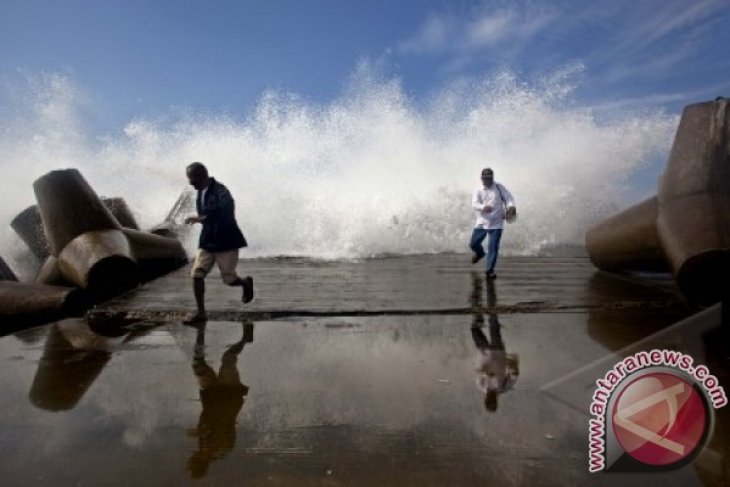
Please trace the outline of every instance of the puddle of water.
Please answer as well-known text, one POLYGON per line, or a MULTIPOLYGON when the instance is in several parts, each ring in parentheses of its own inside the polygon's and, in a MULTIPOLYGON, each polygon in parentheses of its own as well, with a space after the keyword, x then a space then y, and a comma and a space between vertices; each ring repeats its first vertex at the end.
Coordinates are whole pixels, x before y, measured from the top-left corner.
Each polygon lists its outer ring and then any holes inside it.
MULTIPOLYGON (((617 348, 672 322, 664 315, 636 312, 632 315, 570 313, 440 316, 420 316, 296 319, 250 323, 210 322, 203 330, 175 324, 140 323, 111 337, 95 334, 83 320, 71 320, 0 339, 0 438, 2 485, 162 485, 186 483, 193 480, 219 485, 250 483, 313 485, 418 485, 525 484, 556 485, 613 484, 618 478, 624 486, 645 483, 644 477, 587 474, 587 414, 554 399, 541 388, 617 348)), ((690 465, 679 471, 655 477, 670 485, 700 485, 711 476, 690 465)), ((724 431, 724 417, 718 418, 719 431, 724 431)), ((723 454, 725 440, 714 447, 723 454)))

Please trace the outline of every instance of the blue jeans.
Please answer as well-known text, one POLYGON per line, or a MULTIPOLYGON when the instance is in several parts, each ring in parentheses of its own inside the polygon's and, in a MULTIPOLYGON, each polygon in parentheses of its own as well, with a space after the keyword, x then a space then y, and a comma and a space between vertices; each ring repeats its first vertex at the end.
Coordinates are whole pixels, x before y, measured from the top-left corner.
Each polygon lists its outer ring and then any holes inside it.
POLYGON ((485 254, 482 243, 487 236, 489 235, 487 257, 487 272, 489 273, 493 272, 496 264, 502 232, 502 229, 490 229, 474 228, 469 245, 478 257, 483 257, 485 254))

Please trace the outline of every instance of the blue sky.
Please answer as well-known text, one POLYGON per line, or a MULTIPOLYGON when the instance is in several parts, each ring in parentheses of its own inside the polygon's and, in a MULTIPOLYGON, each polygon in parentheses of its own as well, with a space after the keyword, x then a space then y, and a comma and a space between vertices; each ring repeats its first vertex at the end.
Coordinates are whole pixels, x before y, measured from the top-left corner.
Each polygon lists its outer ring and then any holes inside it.
POLYGON ((9 87, 28 74, 59 72, 70 75, 92 97, 100 126, 116 129, 134 117, 160 113, 173 107, 241 113, 251 110, 266 88, 288 90, 318 102, 336 98, 359 60, 367 59, 381 67, 389 76, 399 77, 406 92, 418 101, 454 79, 508 69, 528 81, 560 69, 579 69, 581 75, 574 101, 603 110, 650 106, 678 112, 684 104, 730 93, 730 28, 730 0, 492 1, 369 0, 365 1, 146 1, 128 0, 70 1, 0 0, 0 106, 9 99, 9 87))

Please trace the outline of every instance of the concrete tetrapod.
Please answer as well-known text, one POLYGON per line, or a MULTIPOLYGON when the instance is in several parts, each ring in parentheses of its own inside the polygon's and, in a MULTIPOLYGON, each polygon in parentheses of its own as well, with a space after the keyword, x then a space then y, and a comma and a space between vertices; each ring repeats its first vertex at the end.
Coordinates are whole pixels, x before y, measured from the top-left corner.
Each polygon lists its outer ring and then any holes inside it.
MULTIPOLYGON (((38 285, 19 283, 14 273, 0 256, 0 323, 13 329, 35 324, 52 319, 56 319, 66 315, 79 313, 87 307, 86 295, 81 290, 54 286, 38 285)), ((0 334, 6 332, 8 329, 0 329, 0 334)))
POLYGON ((88 301, 84 292, 75 288, 30 284, 8 281, 0 281, 0 322, 15 326, 39 323, 69 315, 78 314, 86 308, 88 301))
POLYGON ((63 277, 75 285, 89 290, 103 299, 133 287, 138 284, 140 279, 138 267, 127 238, 121 230, 101 230, 86 232, 80 235, 69 243, 58 256, 58 266, 63 277))
POLYGON ((15 274, 2 257, 0 257, 0 281, 18 281, 18 280, 15 274))
POLYGON ((148 281, 161 276, 186 265, 188 261, 186 253, 179 240, 136 230, 125 228, 123 232, 139 265, 141 274, 140 276, 143 281, 148 281))
POLYGON ((39 261, 44 261, 50 254, 50 250, 45 235, 41 216, 37 205, 32 205, 21 212, 12 220, 10 225, 13 229, 26 244, 39 261))
POLYGON ((50 171, 34 182, 34 190, 51 252, 58 260, 58 265, 64 279, 82 288, 87 289, 99 298, 109 297, 132 287, 139 282, 139 273, 132 251, 119 223, 85 180, 77 169, 50 171))
POLYGON ((182 228, 182 226, 173 221, 164 221, 161 223, 156 225, 150 229, 150 233, 156 235, 163 237, 176 239, 180 237, 182 228))
POLYGON ((685 108, 670 154, 666 170, 661 180, 658 195, 660 211, 657 224, 660 239, 680 289, 684 294, 698 301, 715 302, 730 293, 730 112, 727 99, 721 98, 715 101, 691 105, 685 108))
MULTIPOLYGON (((32 205, 24 210, 13 219, 11 225, 16 232, 39 260, 44 261, 36 276, 35 282, 39 284, 58 285, 72 285, 64 279, 58 266, 58 261, 56 257, 52 256, 46 239, 38 205, 32 205)), ((102 201, 123 228, 139 229, 137 222, 124 199, 120 197, 102 198, 102 201)))
POLYGON ((54 256, 49 256, 38 271, 35 278, 34 283, 39 284, 67 286, 73 285, 66 280, 62 274, 58 264, 58 259, 54 256))
MULTIPOLYGON (((14 230, 30 249, 35 256, 41 261, 46 260, 50 255, 50 249, 46 238, 43 224, 40 212, 37 205, 32 205, 27 208, 17 215, 11 222, 11 226, 14 230)), ((122 227, 140 229, 130 209, 123 198, 119 197, 102 198, 102 202, 110 211, 122 227)))
POLYGON ((590 229, 586 236, 586 246, 592 261, 597 267, 607 270, 633 269, 644 270, 656 270, 661 257, 673 274, 680 291, 692 301, 707 304, 728 298, 730 293, 730 112, 727 99, 719 98, 714 101, 693 104, 684 108, 665 171, 660 182, 657 196, 628 209, 590 229))
POLYGON ((123 228, 129 228, 139 230, 140 228, 131 210, 124 199, 120 197, 114 197, 110 198, 102 197, 102 201, 123 228))
POLYGON ((44 350, 29 392, 29 398, 32 404, 39 408, 50 411, 58 411, 72 409, 84 395, 102 371, 111 357, 111 352, 107 350, 103 341, 98 338, 88 344, 81 343, 73 336, 69 337, 63 328, 63 323, 52 325, 46 339, 44 350))
POLYGON ((601 269, 610 270, 668 271, 669 267, 657 232, 656 223, 658 215, 658 198, 654 196, 604 221, 590 229, 586 236, 586 243, 592 263, 601 269))

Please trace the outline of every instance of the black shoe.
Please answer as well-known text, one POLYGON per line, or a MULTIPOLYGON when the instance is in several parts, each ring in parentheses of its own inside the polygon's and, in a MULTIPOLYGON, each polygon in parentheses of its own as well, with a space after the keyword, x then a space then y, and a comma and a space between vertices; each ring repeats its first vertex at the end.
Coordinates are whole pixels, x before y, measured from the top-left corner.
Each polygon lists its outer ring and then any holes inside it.
POLYGON ((485 256, 485 254, 481 255, 475 255, 477 254, 473 255, 471 259, 471 263, 474 264, 478 262, 480 260, 485 256))
POLYGON ((492 271, 493 272, 487 272, 486 275, 487 279, 496 279, 497 277, 496 273, 492 271))
POLYGON ((243 288, 242 303, 248 303, 252 301, 254 297, 254 292, 253 281, 252 277, 249 276, 243 279, 243 288))

